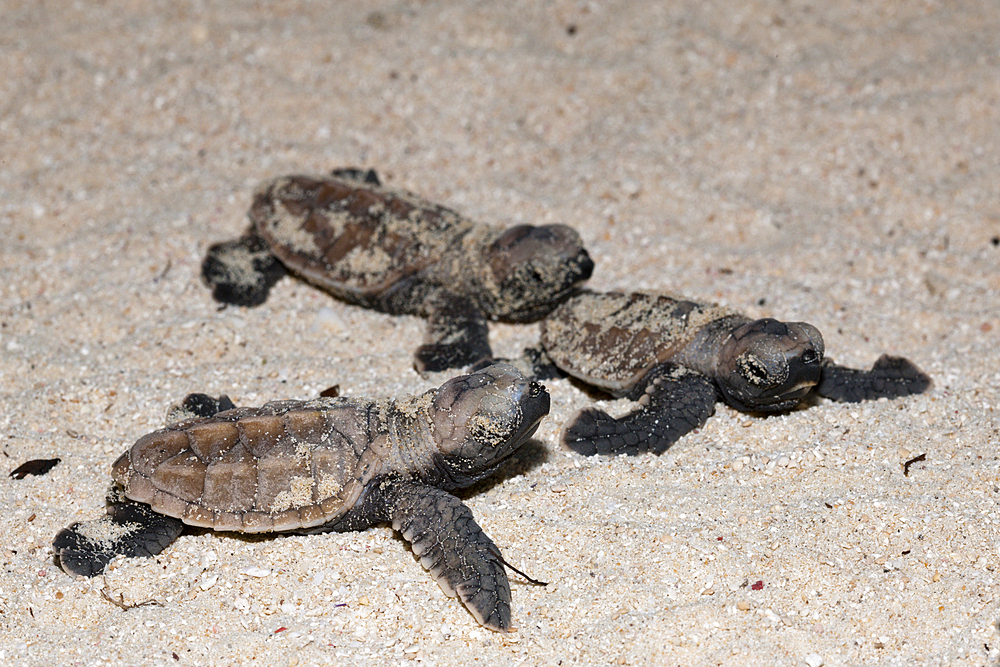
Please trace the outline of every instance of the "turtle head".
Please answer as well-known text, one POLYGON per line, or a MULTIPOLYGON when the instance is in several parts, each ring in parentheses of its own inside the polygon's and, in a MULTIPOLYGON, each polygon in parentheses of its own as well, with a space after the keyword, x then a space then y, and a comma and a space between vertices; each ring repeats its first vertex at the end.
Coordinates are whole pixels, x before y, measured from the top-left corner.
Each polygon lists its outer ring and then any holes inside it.
POLYGON ((454 377, 438 389, 431 410, 434 437, 438 451, 437 465, 456 488, 467 486, 490 474, 532 436, 550 407, 549 394, 541 384, 529 380, 510 364, 495 364, 471 374, 454 377))
POLYGON ((594 265, 577 232, 566 225, 557 224, 543 226, 519 225, 507 229, 487 247, 485 264, 491 274, 486 281, 488 288, 487 306, 490 316, 501 320, 517 322, 531 321, 543 317, 591 275, 594 265))
POLYGON ((798 322, 787 323, 767 318, 750 322, 735 329, 723 345, 719 358, 717 380, 726 402, 739 410, 763 412, 780 412, 792 409, 819 382, 824 352, 824 343, 820 332, 810 324, 798 322))

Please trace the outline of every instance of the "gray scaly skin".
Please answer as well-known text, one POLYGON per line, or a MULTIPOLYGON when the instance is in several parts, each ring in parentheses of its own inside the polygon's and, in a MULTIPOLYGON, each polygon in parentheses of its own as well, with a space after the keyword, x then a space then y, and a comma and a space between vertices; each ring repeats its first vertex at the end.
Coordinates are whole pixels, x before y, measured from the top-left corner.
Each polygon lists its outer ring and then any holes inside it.
MULTIPOLYGON (((246 532, 313 532, 359 530, 387 521, 411 543, 414 552, 449 596, 457 595, 479 623, 495 631, 511 629, 510 589, 500 550, 477 524, 470 510, 449 492, 469 486, 491 474, 529 439, 550 408, 547 391, 512 367, 500 363, 474 373, 453 378, 439 388, 406 400, 374 400, 342 398, 271 402, 259 408, 234 408, 208 417, 175 424, 142 437, 113 466, 107 513, 99 520, 73 524, 56 535, 53 547, 63 569, 73 575, 96 576, 116 555, 151 556, 163 550, 181 533, 184 524, 219 530, 246 532)), ((213 407, 197 397, 190 405, 206 409, 213 407)))
POLYGON ((769 318, 755 320, 713 304, 701 303, 663 293, 581 293, 560 306, 543 322, 541 341, 544 353, 534 352, 535 377, 551 376, 552 367, 545 368, 546 359, 561 371, 609 393, 638 402, 637 410, 616 419, 599 409, 586 408, 570 419, 561 436, 566 446, 582 454, 635 454, 647 451, 661 453, 682 436, 706 423, 719 399, 740 411, 766 413, 784 412, 793 409, 811 392, 834 400, 848 402, 900 397, 924 392, 931 380, 907 359, 883 355, 869 371, 845 368, 824 359, 824 341, 818 329, 803 322, 782 322, 769 318))
POLYGON ((416 367, 422 372, 458 368, 490 356, 487 320, 523 322, 541 319, 591 275, 594 266, 577 233, 566 225, 519 225, 507 229, 473 222, 455 212, 407 192, 382 187, 374 170, 338 169, 329 176, 283 176, 264 183, 256 189, 249 213, 251 225, 242 238, 210 246, 202 267, 202 275, 217 301, 250 307, 263 303, 272 285, 288 270, 346 301, 391 314, 413 314, 429 319, 425 343, 416 351, 416 367))

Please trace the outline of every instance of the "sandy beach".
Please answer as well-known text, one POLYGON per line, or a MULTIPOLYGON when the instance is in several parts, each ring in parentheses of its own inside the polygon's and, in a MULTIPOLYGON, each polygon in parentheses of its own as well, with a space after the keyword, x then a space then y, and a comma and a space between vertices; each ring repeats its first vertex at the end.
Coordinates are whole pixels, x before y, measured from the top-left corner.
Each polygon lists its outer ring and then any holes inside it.
MULTIPOLYGON (((738 665, 743 666, 998 665, 1000 651, 1000 8, 995 0, 948 2, 485 2, 23 2, 0 0, 0 438, 7 472, 29 459, 61 458, 45 476, 0 477, 0 662, 10 665, 537 665, 738 665), (501 474, 459 494, 512 565, 550 584, 538 588, 511 573, 515 633, 486 631, 426 573, 403 539, 386 526, 356 533, 269 537, 191 532, 154 559, 119 560, 94 580, 72 579, 55 564, 51 542, 58 529, 101 514, 112 462, 140 436, 163 425, 168 407, 190 392, 227 393, 240 406, 315 395, 335 383, 350 396, 402 396, 440 385, 450 374, 421 377, 411 363, 426 322, 352 307, 297 279, 283 278, 260 308, 218 307, 198 275, 207 245, 242 233, 254 185, 277 174, 322 172, 341 166, 376 168, 384 181, 493 225, 565 223, 578 229, 596 264, 590 288, 664 289, 760 316, 813 323, 824 334, 828 358, 866 369, 883 353, 908 357, 934 379, 922 396, 850 405, 818 399, 789 414, 758 418, 720 404, 707 424, 659 456, 585 457, 561 448, 557 437, 568 417, 594 400, 566 378, 547 382, 553 408, 533 440, 501 474)), ((538 340, 539 326, 492 324, 493 351, 510 358, 538 340)), ((629 408, 621 399, 600 404, 617 415, 629 408)))

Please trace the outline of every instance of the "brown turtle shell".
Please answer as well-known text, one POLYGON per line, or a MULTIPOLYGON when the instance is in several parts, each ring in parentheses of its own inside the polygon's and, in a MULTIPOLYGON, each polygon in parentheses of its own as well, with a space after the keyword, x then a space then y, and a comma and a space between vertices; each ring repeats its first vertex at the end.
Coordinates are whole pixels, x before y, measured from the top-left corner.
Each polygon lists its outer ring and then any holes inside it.
POLYGON ((542 324, 541 342, 547 354, 560 369, 588 383, 615 393, 626 392, 655 365, 672 359, 688 346, 706 325, 719 319, 735 316, 733 312, 716 305, 695 302, 666 293, 620 292, 593 293, 587 292, 575 296, 552 312, 542 324))
POLYGON ((362 422, 367 406, 354 399, 333 398, 308 401, 277 401, 258 408, 236 408, 211 417, 172 425, 144 436, 113 464, 112 478, 124 487, 126 497, 149 505, 156 511, 195 526, 221 530, 254 533, 314 528, 336 521, 355 505, 364 488, 379 471, 380 436, 371 442, 362 422))
POLYGON ((249 216, 257 232, 266 240, 274 254, 287 266, 315 284, 346 300, 364 303, 383 294, 397 283, 438 263, 448 248, 457 244, 476 227, 482 232, 493 231, 488 226, 478 225, 447 208, 433 204, 413 194, 335 176, 318 177, 297 175, 281 177, 262 184, 255 193, 249 216))

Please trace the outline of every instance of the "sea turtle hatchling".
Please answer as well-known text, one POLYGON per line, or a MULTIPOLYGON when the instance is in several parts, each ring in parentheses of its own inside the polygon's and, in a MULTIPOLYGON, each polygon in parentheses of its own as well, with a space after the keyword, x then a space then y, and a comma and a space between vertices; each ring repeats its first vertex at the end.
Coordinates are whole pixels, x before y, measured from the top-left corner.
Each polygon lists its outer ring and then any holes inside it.
POLYGON ((637 409, 617 419, 596 408, 585 408, 570 419, 561 436, 566 447, 583 454, 635 454, 646 451, 661 453, 682 436, 705 423, 719 398, 740 411, 770 413, 792 410, 811 392, 843 403, 899 397, 926 391, 931 380, 907 359, 882 355, 869 371, 841 367, 824 358, 824 339, 812 324, 764 319, 755 320, 713 304, 699 303, 665 293, 584 293, 572 297, 542 322, 541 342, 544 352, 559 370, 616 396, 639 402, 637 409))
POLYGON ((222 531, 311 533, 362 529, 387 521, 411 544, 413 551, 449 596, 457 595, 480 624, 494 631, 511 629, 510 588, 500 550, 477 524, 470 510, 449 491, 467 487, 494 472, 530 438, 549 409, 549 396, 543 385, 528 380, 513 366, 499 364, 453 379, 421 395, 401 400, 367 400, 341 397, 271 402, 259 408, 233 408, 208 417, 175 424, 142 437, 114 463, 106 517, 72 525, 56 534, 53 547, 63 569, 72 575, 95 576, 116 556, 152 556, 164 550, 181 532, 184 524, 222 531))
POLYGON ((404 191, 383 188, 374 170, 338 169, 329 176, 285 175, 257 186, 249 213, 251 226, 240 239, 211 245, 202 266, 202 276, 219 302, 250 306, 261 304, 286 269, 344 300, 390 314, 411 314, 429 318, 425 342, 416 352, 416 365, 419 371, 437 371, 460 367, 490 356, 487 319, 524 323, 541 318, 591 275, 594 265, 575 230, 565 225, 518 225, 507 229, 473 222, 453 211, 404 191))

